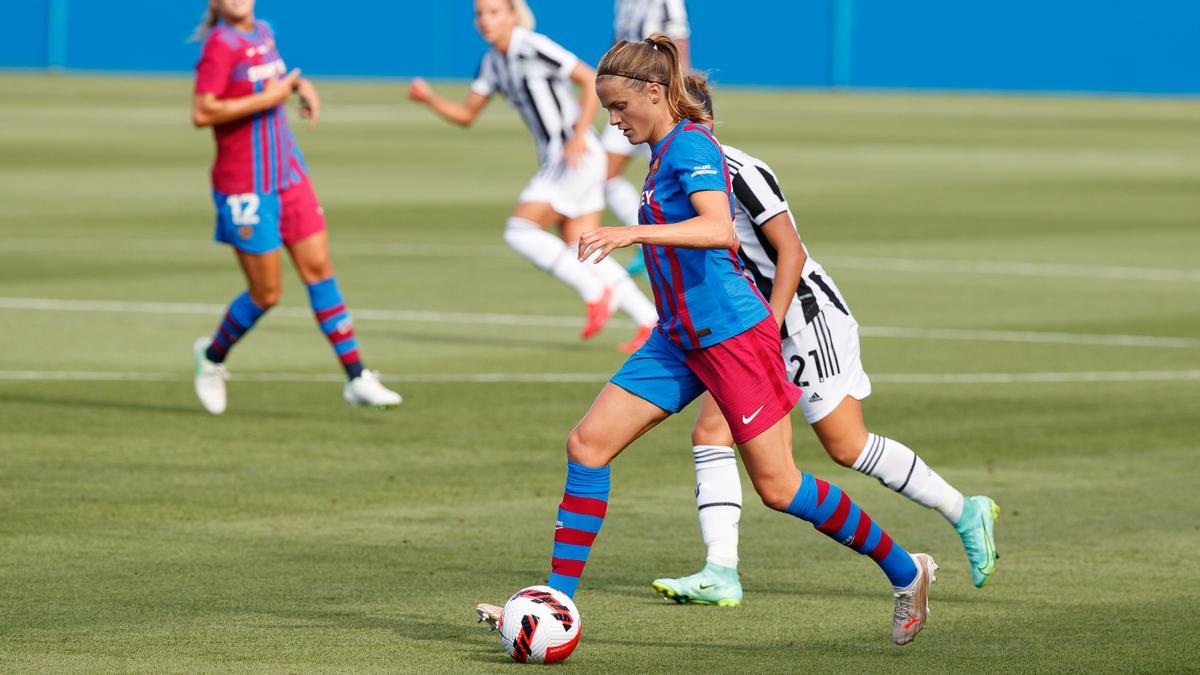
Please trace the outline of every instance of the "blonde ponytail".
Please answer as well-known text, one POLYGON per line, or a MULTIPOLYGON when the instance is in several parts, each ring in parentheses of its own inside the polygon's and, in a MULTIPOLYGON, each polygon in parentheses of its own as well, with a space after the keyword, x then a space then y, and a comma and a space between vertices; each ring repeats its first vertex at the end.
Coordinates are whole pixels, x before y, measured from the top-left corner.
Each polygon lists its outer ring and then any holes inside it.
POLYGON ((631 86, 640 91, 650 84, 657 84, 663 87, 668 108, 674 120, 688 119, 697 122, 705 122, 710 118, 703 105, 687 91, 685 75, 677 46, 666 34, 656 33, 639 42, 620 41, 611 48, 602 59, 597 70, 597 77, 623 77, 631 81, 631 86))
POLYGON ((218 14, 215 8, 215 0, 210 0, 209 4, 202 16, 200 21, 194 30, 191 37, 191 41, 202 41, 206 39, 208 35, 215 26, 219 18, 218 14))
POLYGON ((535 17, 525 0, 509 0, 510 5, 517 16, 517 24, 529 30, 534 30, 536 23, 535 17))

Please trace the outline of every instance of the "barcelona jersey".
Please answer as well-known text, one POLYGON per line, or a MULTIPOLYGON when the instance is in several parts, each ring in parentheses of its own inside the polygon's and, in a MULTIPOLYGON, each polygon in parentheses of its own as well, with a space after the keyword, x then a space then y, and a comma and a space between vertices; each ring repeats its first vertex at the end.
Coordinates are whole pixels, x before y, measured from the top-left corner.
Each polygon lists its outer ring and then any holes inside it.
MULTIPOLYGON (((281 192, 300 180, 307 170, 287 121, 285 104, 280 105, 214 127, 217 149, 212 175, 213 189, 222 194, 265 194, 281 192)), ((287 69, 277 49, 273 31, 266 22, 257 21, 252 32, 242 32, 221 20, 208 35, 196 71, 195 94, 211 93, 222 99, 238 98, 261 92, 266 81, 286 75, 287 69)))
MULTIPOLYGON (((644 245, 644 253, 660 320, 657 329, 685 350, 708 347, 745 332, 770 315, 769 306, 746 273, 734 249, 696 249, 667 246, 644 245)), ((638 221, 645 225, 679 223, 698 216, 689 198, 692 193, 702 191, 731 191, 730 174, 720 145, 708 129, 686 119, 652 147, 649 172, 644 186, 638 221)))

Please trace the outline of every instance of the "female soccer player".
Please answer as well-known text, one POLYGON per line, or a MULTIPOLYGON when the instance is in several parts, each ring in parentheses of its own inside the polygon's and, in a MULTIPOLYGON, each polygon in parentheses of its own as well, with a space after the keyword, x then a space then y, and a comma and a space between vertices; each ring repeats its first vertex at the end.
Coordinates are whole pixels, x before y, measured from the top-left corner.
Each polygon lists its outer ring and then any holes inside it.
MULTIPOLYGON (((614 44, 622 40, 636 42, 656 33, 666 34, 674 41, 680 53, 682 66, 685 71, 690 70, 690 26, 684 0, 616 0, 614 10, 614 44)), ((632 156, 649 157, 649 148, 645 145, 634 146, 613 126, 607 126, 600 140, 607 154, 607 174, 605 186, 605 197, 609 208, 623 225, 637 225, 640 196, 637 190, 622 174, 632 156)), ((628 268, 630 274, 645 274, 645 263, 640 247, 635 249, 635 255, 628 268)))
POLYGON ((424 80, 414 80, 409 97, 428 106, 447 121, 463 126, 471 126, 493 94, 500 93, 511 103, 524 120, 535 141, 541 168, 521 193, 515 210, 507 221, 504 237, 508 245, 535 265, 576 290, 587 305, 587 321, 582 334, 587 340, 602 328, 618 306, 640 326, 634 338, 620 347, 624 352, 633 352, 647 340, 657 319, 653 305, 615 260, 589 266, 577 260, 577 244, 580 233, 600 227, 603 205, 604 155, 591 123, 599 106, 594 91, 595 72, 571 53, 543 35, 532 32, 533 18, 523 0, 477 0, 475 4, 476 28, 493 48, 484 55, 477 77, 464 104, 438 97, 424 80), (562 241, 544 230, 555 224, 561 227, 562 241), (583 87, 578 102, 571 97, 572 82, 583 87))
POLYGON ((400 404, 401 396, 381 385, 377 374, 364 368, 351 322, 330 262, 325 218, 307 176, 307 169, 287 122, 286 100, 294 90, 301 97, 301 114, 315 128, 320 115, 320 100, 312 83, 300 77, 300 70, 287 71, 269 25, 254 18, 254 0, 211 0, 197 35, 206 37, 197 69, 191 118, 197 127, 213 126, 218 152, 212 169, 213 195, 217 212, 215 240, 232 246, 249 288, 234 299, 212 338, 198 338, 193 346, 196 393, 207 412, 220 415, 226 409, 225 361, 229 351, 280 298, 281 289, 280 247, 285 245, 306 287, 317 322, 332 345, 348 377, 342 393, 347 404, 389 407, 400 404))
MULTIPOLYGON (((782 352, 790 380, 806 390, 798 404, 823 446, 837 463, 878 479, 883 484, 923 506, 936 509, 954 526, 965 547, 975 585, 982 588, 995 569, 994 525, 999 509, 988 496, 964 497, 903 443, 869 432, 864 422, 861 401, 871 393, 871 383, 861 364, 858 325, 832 279, 808 253, 774 173, 765 163, 727 144, 723 148, 730 167, 735 205, 734 228, 740 242, 739 257, 753 276, 761 293, 769 298, 775 321, 784 337, 782 352)), ((684 578, 655 580, 652 585, 662 595, 681 603, 740 605, 742 591, 736 570, 741 488, 730 429, 711 395, 705 394, 692 436, 697 486, 696 495, 703 540, 709 550, 704 570, 684 578)), ((713 128, 712 98, 704 75, 688 76, 688 92, 704 106, 709 130, 713 128)))
MULTIPOLYGON (((911 641, 923 627, 928 611, 927 599, 936 566, 928 554, 909 554, 839 488, 798 469, 792 459, 789 411, 802 391, 785 377, 778 330, 766 302, 745 274, 734 249, 729 171, 719 144, 709 130, 697 123, 707 121, 705 110, 687 93, 676 47, 668 37, 658 34, 639 42, 618 42, 600 63, 597 91, 611 121, 633 143, 651 143, 652 154, 637 226, 599 229, 581 236, 580 259, 639 243, 644 246, 660 320, 650 340, 624 363, 567 439, 567 479, 554 533, 554 550, 549 585, 573 596, 593 542, 605 516, 610 484, 610 462, 637 438, 708 390, 726 419, 758 494, 766 505, 808 521, 829 536, 876 561, 891 582, 895 597, 892 637, 898 645, 911 641)), ((480 619, 490 620, 498 608, 479 606, 480 619)))

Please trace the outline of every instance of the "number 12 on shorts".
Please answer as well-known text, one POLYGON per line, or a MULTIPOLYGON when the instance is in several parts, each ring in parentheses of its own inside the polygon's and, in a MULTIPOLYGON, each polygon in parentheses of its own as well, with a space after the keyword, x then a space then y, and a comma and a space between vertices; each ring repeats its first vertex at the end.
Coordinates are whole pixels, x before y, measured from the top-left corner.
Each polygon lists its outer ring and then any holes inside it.
POLYGON ((227 195, 226 203, 229 208, 230 217, 233 224, 239 226, 251 226, 259 224, 260 220, 258 213, 261 203, 259 195, 254 193, 227 195))

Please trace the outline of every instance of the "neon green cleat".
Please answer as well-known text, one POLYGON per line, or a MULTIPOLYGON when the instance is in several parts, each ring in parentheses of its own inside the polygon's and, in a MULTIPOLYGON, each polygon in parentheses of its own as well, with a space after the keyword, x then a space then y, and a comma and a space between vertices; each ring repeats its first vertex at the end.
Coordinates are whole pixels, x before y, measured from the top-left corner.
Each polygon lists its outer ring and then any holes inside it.
POLYGON ((663 597, 681 604, 690 604, 713 605, 728 607, 736 607, 741 604, 743 593, 736 568, 723 567, 709 562, 700 572, 686 577, 656 579, 651 586, 663 597))
POLYGON ((954 526, 962 540, 971 568, 973 584, 981 589, 994 573, 998 556, 995 543, 995 524, 1000 512, 999 506, 988 496, 973 496, 965 498, 963 514, 954 526))

